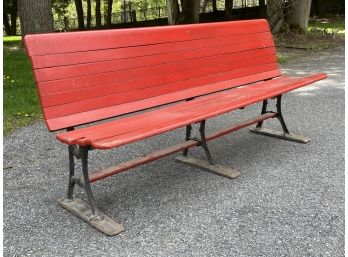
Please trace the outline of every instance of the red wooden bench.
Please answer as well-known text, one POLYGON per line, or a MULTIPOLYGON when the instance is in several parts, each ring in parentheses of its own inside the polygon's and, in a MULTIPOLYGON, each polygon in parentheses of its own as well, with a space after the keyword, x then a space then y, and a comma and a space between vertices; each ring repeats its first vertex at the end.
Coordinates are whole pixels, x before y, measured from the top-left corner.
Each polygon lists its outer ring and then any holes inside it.
POLYGON ((325 78, 325 73, 299 78, 283 76, 278 67, 273 39, 266 20, 243 21, 174 26, 30 35, 25 37, 25 45, 31 60, 36 81, 45 122, 50 131, 67 130, 56 135, 57 139, 68 145, 69 153, 70 171, 67 196, 58 200, 62 206, 106 234, 113 235, 122 231, 123 227, 97 210, 90 184, 107 177, 182 150, 183 154, 178 160, 191 165, 197 166, 227 177, 234 178, 240 175, 238 171, 214 163, 207 145, 208 141, 253 124, 257 124, 253 132, 305 143, 310 139, 290 134, 285 124, 281 111, 281 98, 282 94, 325 78), (126 162, 119 165, 88 174, 88 152, 93 149, 111 149, 182 127, 186 127, 186 141, 168 148, 126 162), (264 102, 261 115, 205 136, 205 126, 206 120, 215 116, 251 105, 260 102, 264 102), (279 132, 262 128, 263 120, 277 117, 284 131, 279 132), (202 146, 207 155, 207 161, 201 160, 188 156, 188 148, 202 146), (73 196, 74 184, 83 186, 87 194, 89 204, 73 196), (75 175, 74 166, 75 157, 82 160, 82 176, 75 175), (190 134, 194 123, 199 123, 200 138, 193 138, 190 134), (275 111, 267 111, 267 104, 270 99, 277 99, 275 111), (98 125, 90 123, 126 114, 132 114, 114 120, 104 121, 98 125), (75 128, 88 123, 87 127, 75 128))

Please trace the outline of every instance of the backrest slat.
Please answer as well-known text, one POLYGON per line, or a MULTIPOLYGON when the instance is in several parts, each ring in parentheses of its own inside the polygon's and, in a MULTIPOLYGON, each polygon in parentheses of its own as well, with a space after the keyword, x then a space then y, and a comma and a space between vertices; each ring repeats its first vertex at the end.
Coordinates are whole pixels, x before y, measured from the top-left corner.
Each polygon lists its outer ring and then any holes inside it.
MULTIPOLYGON (((173 94, 180 91, 185 91, 181 98, 167 98, 167 102, 158 102, 159 105, 181 100, 191 97, 210 84, 234 80, 232 87, 241 85, 242 81, 254 75, 261 81, 280 75, 276 57, 274 43, 267 22, 263 20, 244 21, 144 28, 111 30, 29 35, 25 37, 25 45, 31 59, 45 120, 49 130, 55 130, 77 125, 128 113, 133 109, 139 110, 139 103, 144 102, 143 110, 154 106, 145 100, 173 94), (63 122, 66 116, 74 117, 76 121, 63 122), (85 115, 86 111, 91 114, 89 120, 85 115), (125 104, 130 111, 124 109, 125 104)), ((202 94, 215 92, 216 88, 210 92, 202 90, 202 94)))
POLYGON ((151 27, 147 28, 139 28, 112 30, 92 31, 88 31, 65 33, 59 34, 53 33, 37 35, 28 35, 25 40, 28 51, 31 56, 66 53, 105 49, 110 49, 120 47, 125 47, 146 45, 189 40, 201 39, 221 36, 263 32, 269 31, 269 26, 265 20, 253 20, 249 21, 243 21, 216 23, 207 23, 191 25, 151 27))
POLYGON ((192 49, 208 48, 226 45, 253 42, 258 42, 262 41, 266 43, 272 42, 272 36, 270 32, 264 32, 252 33, 244 32, 247 34, 231 35, 220 37, 213 37, 193 40, 185 41, 180 41, 147 45, 142 45, 134 47, 125 47, 96 50, 58 54, 32 56, 33 63, 36 69, 41 68, 57 67, 61 66, 78 64, 98 62, 130 58, 152 55, 182 51, 192 49))
MULTIPOLYGON (((260 51, 255 51, 246 58, 240 53, 236 56, 224 56, 224 62, 216 59, 210 62, 209 65, 203 65, 196 67, 188 65, 191 63, 180 65, 184 67, 175 66, 163 71, 163 73, 156 75, 144 77, 140 77, 133 76, 133 79, 123 80, 112 83, 98 85, 75 89, 71 89, 67 91, 62 91, 54 93, 43 94, 42 101, 42 106, 45 107, 53 106, 71 102, 75 102, 87 99, 98 97, 105 95, 114 94, 131 91, 134 91, 145 88, 163 86, 172 83, 193 79, 199 77, 205 77, 215 75, 215 73, 221 74, 225 72, 231 71, 232 68, 235 71, 247 69, 252 69, 253 67, 270 63, 275 63, 274 54, 271 56, 270 51, 258 50, 260 51)), ((129 98, 128 101, 131 102, 133 98, 129 98)))
MULTIPOLYGON (((189 59, 193 59, 213 56, 217 56, 229 53, 238 52, 254 49, 258 49, 268 47, 273 47, 273 41, 270 40, 270 34, 268 33, 267 37, 259 40, 235 42, 221 45, 212 45, 209 47, 199 48, 193 47, 180 51, 172 51, 172 49, 167 49, 167 52, 157 54, 137 56, 138 57, 126 58, 104 61, 98 61, 87 63, 71 65, 66 65, 55 67, 35 69, 36 78, 38 82, 55 80, 69 78, 74 78, 80 76, 110 72, 120 70, 136 68, 147 66, 158 65, 173 62, 177 62, 189 59)), ((133 48, 127 48, 123 51, 133 51, 133 48)))

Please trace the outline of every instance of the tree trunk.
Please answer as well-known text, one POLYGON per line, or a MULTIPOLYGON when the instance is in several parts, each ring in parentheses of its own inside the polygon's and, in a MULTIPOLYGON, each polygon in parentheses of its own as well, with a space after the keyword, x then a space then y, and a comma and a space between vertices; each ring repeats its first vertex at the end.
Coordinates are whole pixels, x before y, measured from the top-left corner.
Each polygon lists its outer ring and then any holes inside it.
POLYGON ((289 25, 291 30, 296 30, 301 33, 306 33, 308 28, 308 24, 311 5, 311 0, 295 0, 294 5, 291 6, 287 17, 287 21, 289 25))
POLYGON ((17 8, 14 8, 16 9, 12 11, 11 14, 10 20, 11 20, 10 34, 11 36, 15 36, 17 33, 17 8))
POLYGON ((107 7, 107 25, 109 29, 111 27, 112 11, 112 6, 113 0, 108 0, 107 7))
POLYGON ((101 2, 100 1, 102 0, 96 0, 96 11, 95 9, 96 15, 96 26, 99 30, 101 27, 101 8, 100 10, 101 6, 101 2))
POLYGON ((36 1, 28 0, 18 0, 18 10, 20 15, 22 36, 27 34, 42 33, 53 32, 54 30, 53 22, 52 7, 51 0, 34 0, 36 1))
POLYGON ((230 20, 232 18, 233 4, 233 0, 225 0, 225 15, 226 19, 230 20))
POLYGON ((276 0, 268 0, 267 3, 267 15, 270 27, 273 34, 275 34, 279 32, 283 26, 284 22, 284 17, 283 10, 282 1, 276 0))
POLYGON ((168 17, 168 24, 170 25, 174 25, 179 23, 179 19, 180 13, 178 2, 177 0, 166 0, 166 4, 168 17))
POLYGON ((167 4, 168 22, 171 25, 179 24, 183 24, 198 23, 199 21, 200 1, 185 0, 181 0, 182 13, 181 11, 180 13, 178 2, 177 0, 167 0, 167 4))
POLYGON ((11 27, 9 22, 8 15, 4 13, 3 16, 3 21, 5 29, 5 32, 7 36, 10 36, 11 34, 11 27))
POLYGON ((180 23, 187 24, 195 23, 199 23, 199 17, 200 5, 200 1, 182 0, 181 0, 182 8, 182 12, 181 19, 180 23))
POLYGON ((91 0, 87 0, 87 21, 86 25, 87 29, 90 29, 91 27, 91 0))
POLYGON ((314 0, 312 1, 313 9, 313 13, 315 16, 322 17, 325 15, 325 0, 314 0))
POLYGON ((266 7, 265 0, 259 0, 260 16, 260 17, 265 18, 267 17, 266 12, 266 7))
POLYGON ((217 12, 217 5, 216 0, 212 0, 213 12, 217 12))
POLYGON ((78 21, 78 26, 79 30, 84 30, 84 16, 83 11, 82 0, 75 0, 75 4, 76 10, 78 21))
POLYGON ((205 13, 206 11, 207 4, 211 1, 209 0, 204 0, 202 7, 202 12, 205 13))

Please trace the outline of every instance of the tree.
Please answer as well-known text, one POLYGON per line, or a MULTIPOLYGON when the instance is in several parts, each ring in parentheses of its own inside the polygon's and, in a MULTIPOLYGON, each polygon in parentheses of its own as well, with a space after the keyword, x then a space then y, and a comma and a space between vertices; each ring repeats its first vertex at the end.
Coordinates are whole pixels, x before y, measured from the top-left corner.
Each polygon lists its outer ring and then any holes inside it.
POLYGON ((168 24, 170 25, 179 24, 179 18, 180 14, 179 5, 177 0, 166 0, 166 4, 168 17, 168 24))
POLYGON ((260 17, 266 18, 266 5, 265 0, 259 0, 260 13, 260 17))
POLYGON ((91 0, 87 0, 87 21, 86 25, 87 29, 90 29, 91 27, 91 0))
POLYGON ((67 9, 69 6, 71 2, 70 0, 52 0, 52 7, 55 13, 58 14, 59 17, 63 17, 67 15, 68 11, 67 9))
POLYGON ((84 18, 83 9, 82 0, 75 0, 75 4, 76 10, 78 21, 78 26, 79 30, 84 30, 84 18))
POLYGON ((225 0, 225 16, 229 21, 232 17, 233 5, 233 0, 225 0))
POLYGON ((12 36, 16 35, 17 21, 18 13, 17 4, 17 0, 6 0, 4 1, 3 10, 3 19, 5 31, 7 36, 12 36))
POLYGON ((275 0, 268 0, 267 3, 267 15, 270 27, 273 34, 278 33, 282 28, 284 24, 284 20, 283 3, 284 0, 283 1, 275 0))
POLYGON ((178 0, 166 0, 167 4, 168 22, 171 25, 177 24, 181 24, 198 23, 199 21, 200 1, 181 0, 181 5, 182 11, 180 11, 179 6, 178 0))
POLYGON ((96 26, 99 30, 101 27, 101 0, 96 0, 96 7, 95 11, 96 15, 96 26))
POLYGON ((67 9, 71 3, 71 0, 51 0, 53 1, 52 4, 53 5, 52 7, 54 11, 54 13, 56 13, 60 19, 63 18, 64 22, 64 26, 65 30, 67 30, 69 26, 68 15, 68 11, 67 9))
POLYGON ((108 29, 109 28, 111 27, 112 15, 112 8, 113 0, 107 0, 107 17, 106 17, 108 29))
POLYGON ((306 33, 308 28, 308 24, 310 11, 311 7, 311 0, 295 0, 293 5, 289 8, 289 12, 287 16, 286 20, 291 30, 294 30, 301 33, 306 33))
POLYGON ((54 32, 52 9, 52 5, 51 0, 34 0, 36 1, 28 0, 18 0, 18 9, 20 18, 22 35, 23 36, 27 34, 41 33, 54 32))
POLYGON ((213 10, 214 13, 217 12, 217 2, 216 4, 217 0, 212 0, 213 10))

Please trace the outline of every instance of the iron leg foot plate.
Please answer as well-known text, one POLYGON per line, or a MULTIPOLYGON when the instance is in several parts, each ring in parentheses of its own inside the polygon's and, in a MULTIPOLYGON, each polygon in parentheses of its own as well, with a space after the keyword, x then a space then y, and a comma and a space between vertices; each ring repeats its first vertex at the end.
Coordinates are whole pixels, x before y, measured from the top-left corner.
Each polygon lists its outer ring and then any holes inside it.
POLYGON ((250 132, 255 133, 278 138, 292 141, 302 143, 306 143, 310 142, 311 139, 307 137, 299 135, 289 134, 284 134, 283 132, 279 131, 272 130, 264 128, 252 128, 251 127, 250 132))
POLYGON ((176 156, 176 161, 184 163, 194 167, 197 167, 222 176, 234 179, 235 178, 239 176, 240 176, 240 172, 237 170, 219 165, 213 165, 208 162, 208 161, 200 159, 197 159, 192 157, 178 156, 177 158, 176 156))
POLYGON ((75 197, 71 200, 63 197, 63 198, 58 199, 58 203, 63 207, 95 228, 100 231, 110 236, 116 235, 125 230, 124 229, 123 226, 104 214, 97 210, 97 215, 93 215, 89 204, 85 202, 80 199, 75 197))

